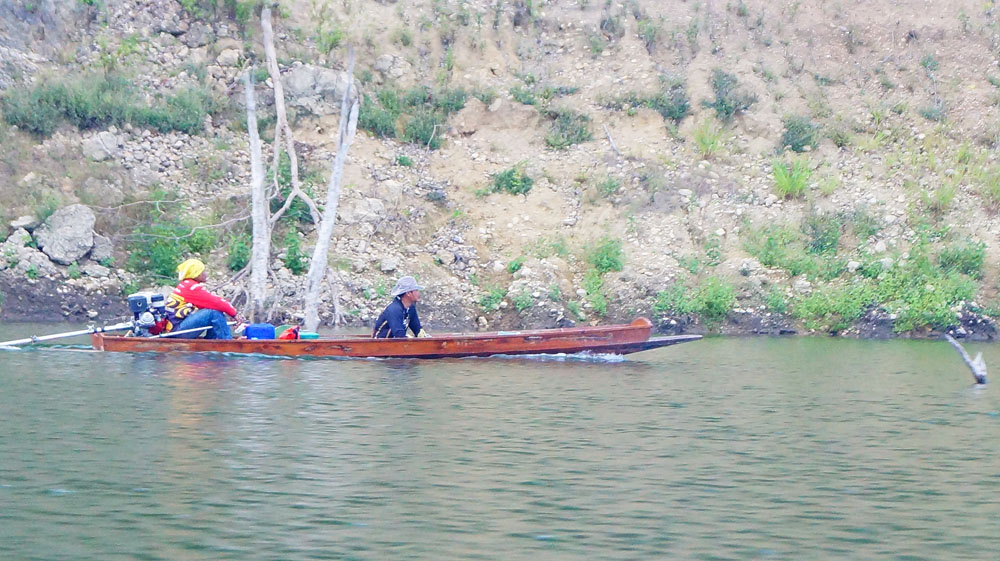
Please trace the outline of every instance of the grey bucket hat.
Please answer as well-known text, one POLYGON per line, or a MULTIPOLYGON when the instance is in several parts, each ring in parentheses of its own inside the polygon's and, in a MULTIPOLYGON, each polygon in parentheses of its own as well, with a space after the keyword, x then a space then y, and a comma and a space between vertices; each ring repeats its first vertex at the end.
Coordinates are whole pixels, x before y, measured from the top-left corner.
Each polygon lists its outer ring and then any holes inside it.
POLYGON ((392 291, 392 296, 396 297, 414 290, 424 290, 423 286, 418 285, 414 277, 410 276, 404 276, 399 279, 392 291))

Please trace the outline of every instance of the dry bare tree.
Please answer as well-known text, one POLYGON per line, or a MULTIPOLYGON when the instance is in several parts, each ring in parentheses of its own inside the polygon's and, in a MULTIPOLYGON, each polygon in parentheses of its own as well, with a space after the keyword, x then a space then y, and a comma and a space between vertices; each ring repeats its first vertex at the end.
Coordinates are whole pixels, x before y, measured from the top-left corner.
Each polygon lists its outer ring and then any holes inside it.
POLYGON ((337 141, 337 151, 332 165, 330 177, 327 188, 327 195, 317 239, 307 276, 307 288, 304 301, 305 325, 306 330, 314 331, 318 328, 319 320, 318 312, 319 300, 323 281, 326 274, 329 248, 337 213, 342 184, 343 170, 348 151, 355 135, 359 109, 359 97, 354 90, 354 49, 349 47, 346 87, 342 98, 337 141))

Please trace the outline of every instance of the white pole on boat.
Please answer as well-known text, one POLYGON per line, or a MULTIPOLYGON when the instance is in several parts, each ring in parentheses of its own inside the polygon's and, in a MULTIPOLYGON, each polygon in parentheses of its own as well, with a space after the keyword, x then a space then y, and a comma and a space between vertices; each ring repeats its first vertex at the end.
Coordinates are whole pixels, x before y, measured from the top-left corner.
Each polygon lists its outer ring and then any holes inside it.
MULTIPOLYGON (((177 335, 198 332, 207 330, 212 328, 212 326, 205 326, 203 327, 194 328, 178 331, 174 331, 153 336, 145 338, 148 339, 169 338, 177 335)), ((229 322, 226 324, 232 326, 237 324, 237 322, 229 322)))
POLYGON ((127 322, 108 326, 92 327, 82 330, 39 336, 33 336, 26 338, 4 342, 0 342, 0 347, 8 347, 31 344, 58 339, 103 332, 112 331, 118 331, 132 328, 132 322, 127 322))

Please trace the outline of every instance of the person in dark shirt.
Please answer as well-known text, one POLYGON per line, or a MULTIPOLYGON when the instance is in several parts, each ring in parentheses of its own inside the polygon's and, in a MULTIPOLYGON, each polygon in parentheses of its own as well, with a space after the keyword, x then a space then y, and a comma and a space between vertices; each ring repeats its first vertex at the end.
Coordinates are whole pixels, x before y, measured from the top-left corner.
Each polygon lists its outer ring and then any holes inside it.
POLYGON ((422 328, 417 312, 416 304, 420 296, 420 291, 424 288, 418 285, 412 276, 404 276, 398 280, 392 292, 393 300, 377 318, 372 336, 374 338, 406 338, 408 330, 418 337, 429 337, 430 335, 422 328))

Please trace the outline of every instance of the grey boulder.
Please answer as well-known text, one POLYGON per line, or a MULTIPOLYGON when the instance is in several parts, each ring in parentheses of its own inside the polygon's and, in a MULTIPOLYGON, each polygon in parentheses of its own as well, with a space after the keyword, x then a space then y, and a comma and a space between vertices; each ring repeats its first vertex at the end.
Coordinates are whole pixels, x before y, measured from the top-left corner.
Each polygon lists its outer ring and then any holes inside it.
POLYGON ((35 232, 35 241, 44 253, 53 261, 60 264, 68 265, 80 259, 90 251, 94 244, 94 233, 93 229, 96 218, 90 208, 79 204, 75 204, 59 209, 40 226, 35 232))

